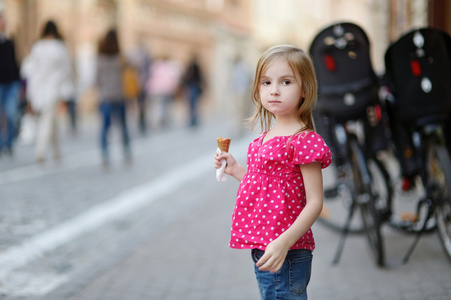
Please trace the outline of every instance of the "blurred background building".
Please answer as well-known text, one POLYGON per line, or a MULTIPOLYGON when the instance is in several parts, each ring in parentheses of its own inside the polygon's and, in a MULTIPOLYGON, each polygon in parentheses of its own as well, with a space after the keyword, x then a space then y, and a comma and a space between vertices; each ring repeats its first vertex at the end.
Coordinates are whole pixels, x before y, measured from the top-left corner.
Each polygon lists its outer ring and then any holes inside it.
POLYGON ((132 51, 135 47, 144 47, 153 58, 168 56, 186 65, 193 54, 198 54, 201 65, 207 74, 208 88, 203 97, 203 111, 230 111, 233 65, 239 56, 253 70, 260 53, 272 44, 289 43, 307 49, 314 36, 323 28, 334 22, 347 21, 357 23, 366 31, 372 44, 372 58, 376 72, 383 72, 383 55, 390 42, 396 40, 400 35, 413 27, 432 26, 451 32, 450 20, 451 10, 450 0, 297 0, 70 0, 0 0, 0 10, 7 19, 7 31, 16 41, 17 55, 21 59, 27 54, 32 44, 38 37, 43 23, 51 18, 57 22, 72 52, 79 78, 80 107, 87 112, 93 109, 95 95, 92 86, 94 76, 96 51, 99 38, 111 27, 117 27, 124 52, 132 51))

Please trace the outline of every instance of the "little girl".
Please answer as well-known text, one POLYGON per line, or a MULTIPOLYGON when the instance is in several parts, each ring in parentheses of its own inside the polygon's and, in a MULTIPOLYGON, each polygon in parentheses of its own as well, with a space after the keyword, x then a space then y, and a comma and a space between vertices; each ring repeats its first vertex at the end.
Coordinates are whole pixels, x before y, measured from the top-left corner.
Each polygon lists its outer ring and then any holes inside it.
POLYGON ((317 87, 316 76, 310 56, 301 49, 287 45, 280 45, 267 49, 258 62, 252 94, 256 110, 250 120, 253 129, 259 123, 263 133, 249 145, 247 155, 247 169, 238 163, 230 153, 224 153, 215 156, 214 168, 220 168, 222 158, 227 161, 225 173, 241 181, 232 218, 231 237, 229 247, 238 249, 252 249, 252 255, 255 265, 255 271, 260 293, 262 299, 307 299, 306 287, 310 280, 312 253, 315 247, 311 227, 321 212, 323 201, 323 189, 321 168, 325 168, 332 163, 330 150, 321 137, 314 132, 312 110, 316 100, 317 87))

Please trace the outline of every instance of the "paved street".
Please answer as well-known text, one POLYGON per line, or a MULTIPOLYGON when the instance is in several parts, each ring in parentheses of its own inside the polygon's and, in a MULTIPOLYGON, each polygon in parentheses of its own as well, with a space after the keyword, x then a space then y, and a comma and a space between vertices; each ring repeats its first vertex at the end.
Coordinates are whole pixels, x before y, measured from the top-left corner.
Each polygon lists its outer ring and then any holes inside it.
MULTIPOLYGON (((140 137, 132 125, 134 161, 132 165, 123 164, 118 132, 113 132, 112 167, 108 171, 101 168, 97 137, 97 124, 88 118, 78 136, 64 136, 63 159, 59 164, 51 161, 41 166, 34 163, 32 145, 19 145, 14 158, 0 157, 0 300, 57 300, 220 299, 259 299, 249 251, 228 249, 230 221, 238 182, 231 178, 225 182, 217 183, 212 163, 218 135, 232 137, 231 151, 244 165, 247 145, 254 135, 239 136, 226 119, 210 120, 196 130, 175 127, 167 130, 151 131, 146 137, 140 137)), ((377 268, 370 258, 365 238, 358 235, 348 237, 340 262, 336 265, 331 264, 340 236, 319 224, 314 224, 314 233, 317 241, 312 277, 309 287, 309 299, 366 300, 440 300, 451 299, 451 264, 445 256, 436 234, 430 234, 422 238, 407 264, 402 264, 402 258, 414 237, 384 227, 387 268, 377 268)))

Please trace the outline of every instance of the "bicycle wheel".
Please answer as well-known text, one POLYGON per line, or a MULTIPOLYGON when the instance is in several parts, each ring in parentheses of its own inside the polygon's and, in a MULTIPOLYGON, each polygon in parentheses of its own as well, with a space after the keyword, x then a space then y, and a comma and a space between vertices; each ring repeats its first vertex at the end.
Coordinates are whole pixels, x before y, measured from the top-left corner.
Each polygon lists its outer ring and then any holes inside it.
POLYGON ((445 146, 431 144, 427 153, 427 173, 432 191, 432 196, 436 205, 435 212, 435 216, 439 235, 444 249, 447 256, 451 261, 451 158, 445 146))
POLYGON ((391 183, 390 176, 388 172, 381 161, 376 158, 371 158, 367 160, 369 172, 371 177, 371 194, 373 195, 375 211, 376 211, 378 219, 382 222, 386 221, 390 218, 393 198, 393 188, 391 183))
POLYGON ((368 165, 362 149, 355 138, 350 139, 351 155, 355 180, 356 191, 358 192, 357 200, 360 210, 364 228, 371 251, 377 265, 382 267, 384 264, 384 255, 383 244, 380 227, 382 222, 378 214, 376 207, 376 193, 375 191, 376 187, 372 187, 373 179, 369 171, 368 165))
POLYGON ((324 193, 323 209, 318 219, 319 222, 330 229, 339 232, 343 232, 347 224, 348 218, 351 217, 347 233, 360 234, 364 232, 364 227, 361 219, 353 217, 358 208, 355 204, 355 192, 354 181, 355 183, 354 174, 350 162, 347 162, 336 168, 336 174, 333 175, 336 179, 335 187, 332 189, 324 193))

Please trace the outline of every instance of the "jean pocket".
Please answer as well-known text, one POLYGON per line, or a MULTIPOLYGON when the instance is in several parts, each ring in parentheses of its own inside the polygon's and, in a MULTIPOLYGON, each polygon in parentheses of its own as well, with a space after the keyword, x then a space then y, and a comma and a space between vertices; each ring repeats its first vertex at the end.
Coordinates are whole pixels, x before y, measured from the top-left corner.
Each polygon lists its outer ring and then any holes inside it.
POLYGON ((255 248, 251 250, 251 255, 254 262, 255 264, 263 255, 264 253, 265 252, 256 248, 255 248))
POLYGON ((309 282, 311 274, 312 254, 310 251, 305 251, 298 253, 293 257, 289 259, 289 278, 290 292, 300 295, 306 293, 306 289, 309 282))

